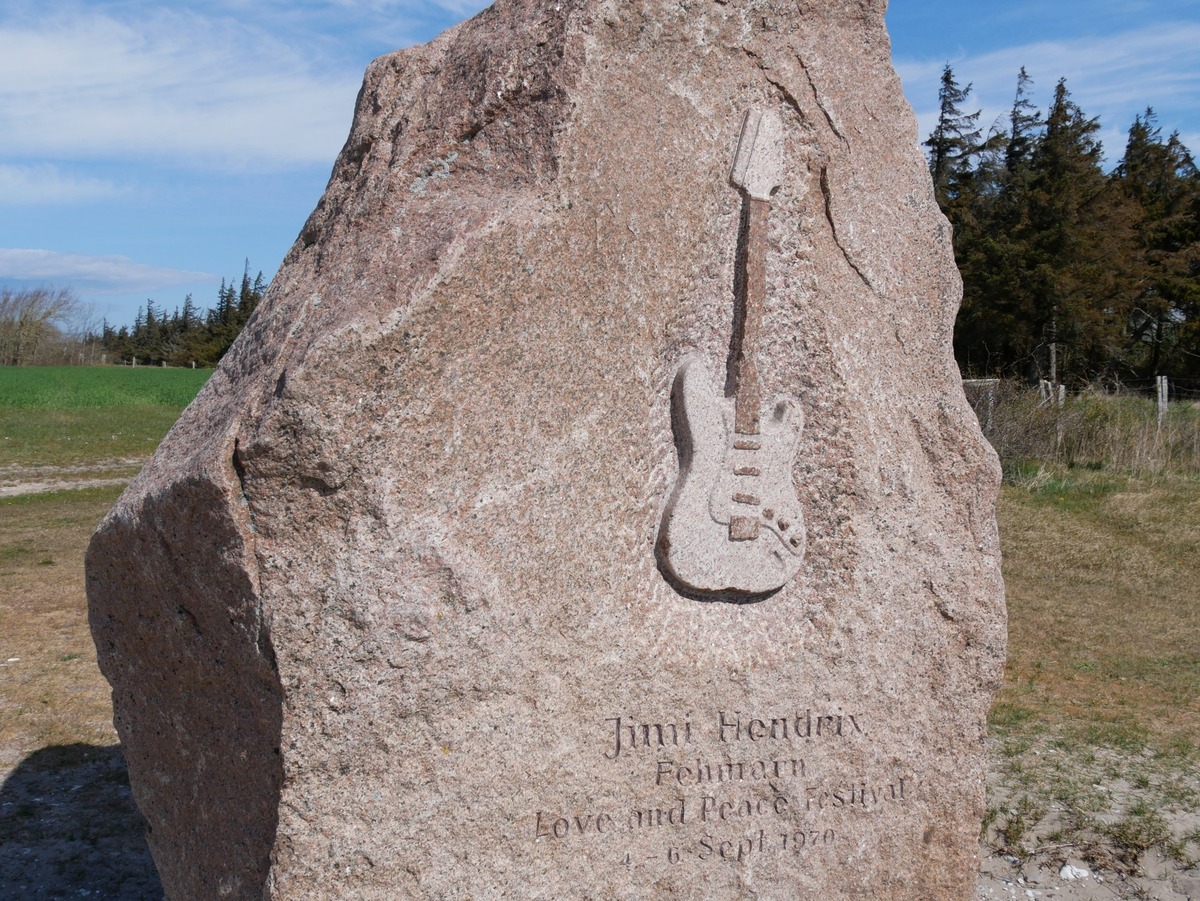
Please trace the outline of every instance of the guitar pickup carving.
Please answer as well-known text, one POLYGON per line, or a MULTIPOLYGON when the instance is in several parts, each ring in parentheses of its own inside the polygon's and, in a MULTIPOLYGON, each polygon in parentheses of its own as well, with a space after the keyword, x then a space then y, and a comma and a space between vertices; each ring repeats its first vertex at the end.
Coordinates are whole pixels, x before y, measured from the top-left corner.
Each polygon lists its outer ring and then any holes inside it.
POLYGON ((761 475, 761 469, 758 467, 739 467, 734 469, 734 474, 738 476, 750 476, 757 477, 761 475))
POLYGON ((733 502, 747 505, 758 506, 761 502, 760 498, 753 495, 741 493, 733 494, 733 502))
POLYGON ((759 536, 759 522, 755 517, 737 516, 732 516, 729 523, 729 537, 731 541, 745 541, 756 540, 759 536))
POLYGON ((733 447, 738 450, 761 450, 761 442, 757 440, 747 439, 736 439, 733 444, 733 447))

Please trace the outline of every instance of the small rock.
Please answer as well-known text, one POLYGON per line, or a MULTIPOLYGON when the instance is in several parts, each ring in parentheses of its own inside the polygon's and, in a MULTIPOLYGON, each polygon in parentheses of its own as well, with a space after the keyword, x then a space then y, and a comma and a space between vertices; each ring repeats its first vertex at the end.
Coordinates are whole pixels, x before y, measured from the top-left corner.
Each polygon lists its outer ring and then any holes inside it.
POLYGON ((1088 869, 1082 867, 1078 867, 1068 863, 1061 868, 1059 874, 1060 878, 1070 881, 1085 879, 1091 875, 1088 869))

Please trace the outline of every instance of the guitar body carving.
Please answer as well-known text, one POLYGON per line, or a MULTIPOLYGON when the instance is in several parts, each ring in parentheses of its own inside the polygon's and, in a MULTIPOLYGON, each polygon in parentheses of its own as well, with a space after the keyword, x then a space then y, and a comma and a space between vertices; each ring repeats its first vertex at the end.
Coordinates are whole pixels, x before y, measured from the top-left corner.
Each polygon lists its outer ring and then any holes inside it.
POLYGON ((673 419, 680 456, 680 474, 664 513, 658 539, 659 560, 674 581, 690 592, 721 598, 747 599, 768 594, 783 586, 802 565, 805 546, 804 523, 791 472, 803 423, 802 409, 793 400, 780 397, 760 423, 758 435, 738 434, 733 400, 720 394, 707 367, 699 358, 688 358, 677 371, 672 393, 673 419))

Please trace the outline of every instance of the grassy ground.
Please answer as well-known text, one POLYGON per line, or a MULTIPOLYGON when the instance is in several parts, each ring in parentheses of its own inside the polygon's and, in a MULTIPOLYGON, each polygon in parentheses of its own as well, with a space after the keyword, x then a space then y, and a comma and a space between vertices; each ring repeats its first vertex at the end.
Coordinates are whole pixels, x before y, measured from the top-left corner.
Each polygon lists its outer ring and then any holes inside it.
POLYGON ((157 901, 164 896, 145 841, 145 824, 133 804, 126 771, 111 721, 110 690, 97 669, 95 651, 87 626, 83 578, 83 552, 91 533, 115 499, 121 488, 79 490, 0 499, 0 897, 34 901, 72 897, 106 898, 115 901, 157 901))
POLYGON ((144 838, 144 824, 133 805, 113 723, 109 687, 100 675, 87 623, 82 560, 90 535, 119 494, 121 485, 78 486, 131 479, 210 373, 206 371, 97 367, 93 368, 0 368, 0 896, 18 898, 101 897, 118 901, 160 899, 163 895, 144 838), (45 492, 47 485, 70 485, 75 490, 45 492), (39 493, 9 495, 37 488, 39 493))
POLYGON ((83 553, 92 532, 121 491, 107 487, 0 499, 0 770, 15 764, 28 753, 49 746, 75 743, 114 744, 109 689, 96 668, 96 656, 87 625, 83 575, 83 553))
POLYGON ((128 481, 139 469, 182 410, 212 372, 208 370, 114 367, 0 367, 0 499, 25 491, 84 486, 114 486, 128 481))
POLYGON ((211 374, 211 369, 172 369, 140 367, 104 366, 100 367, 0 367, 0 408, 22 408, 34 410, 98 409, 150 405, 170 407, 180 410, 190 402, 211 374))
MULTIPOLYGON (((87 626, 82 557, 91 534, 121 491, 119 485, 0 498, 0 764, 10 764, 36 748, 82 742, 108 744, 115 742, 107 685, 96 670, 94 649, 87 626)), ((45 478, 46 472, 79 479, 99 471, 119 479, 132 477, 212 371, 121 367, 0 367, 0 485, 16 486, 45 478)))
POLYGON ((1168 875, 1183 872, 1200 860, 1200 607, 1196 581, 1200 565, 1200 479, 1177 475, 1144 480, 1097 471, 1031 472, 1003 489, 999 511, 1010 624, 1009 657, 1004 685, 992 711, 993 761, 986 840, 1020 872, 1041 866, 1053 872, 1071 858, 1128 879, 1123 897, 1160 897, 1136 878, 1157 867, 1168 875))
POLYGON ((14 468, 93 468, 97 463, 141 458, 150 455, 166 431, 208 378, 212 370, 117 367, 0 367, 0 473, 14 468))
POLYGON ((1011 642, 1006 683, 992 716, 997 725, 1031 719, 1086 730, 1121 745, 1200 740, 1200 614, 1196 581, 1200 571, 1200 479, 1171 476, 1145 481, 1098 473, 1062 478, 1044 474, 1004 490, 1000 511, 1006 582, 1009 595, 1011 642))

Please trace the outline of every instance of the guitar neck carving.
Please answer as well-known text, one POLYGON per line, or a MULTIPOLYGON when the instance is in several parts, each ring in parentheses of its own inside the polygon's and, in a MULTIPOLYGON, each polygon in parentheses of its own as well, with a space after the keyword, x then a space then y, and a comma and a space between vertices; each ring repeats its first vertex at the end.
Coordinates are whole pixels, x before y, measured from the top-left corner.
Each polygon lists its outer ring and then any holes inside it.
POLYGON ((741 302, 736 305, 739 315, 734 327, 736 346, 734 354, 734 370, 736 430, 741 435, 759 435, 761 404, 761 386, 756 363, 760 340, 762 314, 766 291, 766 255, 768 220, 770 209, 770 201, 749 197, 748 220, 743 270, 741 302))

